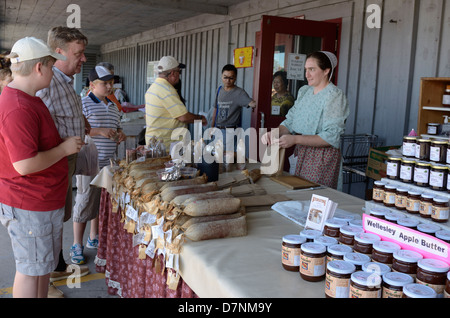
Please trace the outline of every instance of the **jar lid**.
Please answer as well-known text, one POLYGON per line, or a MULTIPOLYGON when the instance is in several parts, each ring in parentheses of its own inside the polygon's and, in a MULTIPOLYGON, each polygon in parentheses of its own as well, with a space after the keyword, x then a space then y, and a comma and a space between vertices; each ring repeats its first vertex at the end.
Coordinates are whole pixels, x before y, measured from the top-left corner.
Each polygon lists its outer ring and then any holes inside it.
POLYGON ((398 272, 389 272, 383 275, 383 281, 388 284, 392 286, 396 286, 400 287, 404 286, 408 284, 414 283, 414 278, 409 275, 404 273, 398 272))
POLYGON ((392 221, 396 221, 401 218, 405 218, 405 215, 399 212, 391 211, 385 215, 386 220, 392 221))
POLYGON ((340 230, 341 233, 348 235, 354 235, 358 233, 364 232, 363 228, 355 226, 345 225, 340 230))
POLYGON ((378 251, 388 253, 393 253, 396 251, 401 249, 400 245, 397 244, 397 243, 385 241, 381 241, 373 244, 373 248, 377 250, 378 251))
POLYGON ((381 216, 383 216, 390 211, 388 210, 383 208, 375 207, 370 209, 370 214, 381 216))
POLYGON ((404 140, 416 140, 419 138, 416 136, 406 136, 405 135, 404 140))
POLYGON ((301 250, 308 253, 317 254, 321 254, 326 252, 327 248, 322 244, 311 242, 303 244, 302 243, 301 250))
POLYGON ((402 163, 408 163, 406 164, 412 163, 416 163, 416 160, 404 158, 402 159, 402 163))
POLYGON ((375 273, 371 273, 362 271, 357 271, 359 272, 354 272, 351 276, 351 280, 356 283, 360 285, 374 288, 375 287, 380 287, 381 281, 381 276, 375 273))
POLYGON ((422 194, 424 192, 422 192, 412 189, 413 190, 409 190, 408 193, 410 195, 417 196, 422 194))
POLYGON ((431 168, 436 169, 448 170, 448 167, 446 165, 438 164, 433 164, 432 163, 431 168))
POLYGON ((369 262, 364 264, 363 263, 362 269, 363 271, 371 273, 375 273, 381 276, 391 271, 391 267, 385 264, 376 262, 369 262))
POLYGON ((440 230, 435 233, 435 236, 440 239, 443 240, 447 241, 450 240, 450 231, 446 230, 440 230))
POLYGON ((381 237, 375 234, 371 233, 359 233, 355 235, 354 239, 359 242, 365 244, 373 244, 373 243, 381 241, 381 237))
POLYGON ((308 239, 313 239, 317 237, 322 236, 322 232, 317 230, 310 229, 306 229, 302 231, 301 230, 300 235, 307 238, 308 239))
POLYGON ((400 187, 396 189, 398 190, 396 191, 401 192, 407 192, 411 190, 408 188, 404 188, 400 187))
POLYGON ((408 250, 399 250, 395 252, 394 253, 393 257, 398 260, 405 262, 412 263, 416 263, 421 259, 423 259, 423 256, 419 253, 414 251, 408 250))
MULTIPOLYGON (((432 143, 437 144, 448 144, 448 141, 442 140, 433 140, 432 143)), ((434 124, 438 126, 441 124, 434 124)))
POLYGON ((421 166, 429 166, 427 167, 431 166, 431 163, 422 161, 418 161, 417 163, 416 161, 416 165, 421 166))
POLYGON ((396 190, 396 186, 392 185, 389 185, 389 184, 384 187, 387 189, 392 190, 396 190))
POLYGON ((362 229, 363 225, 363 221, 361 220, 351 220, 349 223, 350 226, 361 227, 362 229))
POLYGON ((425 223, 417 225, 417 229, 420 231, 424 233, 433 234, 438 231, 441 230, 441 227, 437 225, 433 224, 423 224, 425 223))
POLYGON ((349 262, 340 260, 333 260, 335 261, 328 262, 327 265, 327 269, 334 272, 338 274, 352 274, 356 269, 355 265, 349 262))
POLYGON ((370 262, 370 257, 367 255, 359 253, 353 252, 349 252, 351 253, 346 253, 344 256, 344 261, 347 261, 352 263, 358 265, 362 266, 364 264, 370 262))
POLYGON ((341 228, 343 226, 348 224, 347 221, 342 220, 333 218, 332 219, 328 219, 325 223, 325 227, 326 226, 334 228, 341 228))
POLYGON ((409 227, 416 227, 420 222, 417 220, 410 218, 404 217, 406 218, 401 218, 397 220, 397 224, 402 226, 409 227))
POLYGON ((442 273, 448 272, 450 270, 450 266, 445 262, 440 260, 427 258, 428 259, 422 259, 418 261, 418 267, 419 267, 425 270, 433 272, 442 273))
POLYGON ((431 140, 429 139, 418 139, 418 142, 431 142, 431 140))
POLYGON ((432 199, 436 196, 434 194, 428 193, 423 193, 421 196, 422 198, 427 199, 432 199))
POLYGON ((321 237, 317 237, 314 239, 314 243, 318 243, 323 245, 326 246, 335 245, 333 244, 338 244, 338 240, 332 237, 320 236, 321 237))
POLYGON ((400 157, 396 156, 392 156, 387 158, 389 159, 388 160, 400 161, 403 159, 400 157))
POLYGON ((432 200, 439 203, 448 203, 448 199, 443 197, 436 197, 432 200))
POLYGON ((306 238, 299 235, 287 235, 283 237, 283 242, 290 244, 294 244, 296 245, 298 244, 302 244, 306 242, 306 238))
POLYGON ((428 286, 417 283, 411 283, 413 284, 408 284, 404 286, 403 287, 403 293, 407 296, 411 298, 434 298, 438 297, 436 291, 432 288, 428 286))
POLYGON ((386 185, 386 182, 380 181, 375 181, 374 184, 378 186, 382 186, 386 185))
POLYGON ((327 251, 332 254, 342 256, 346 254, 347 253, 352 252, 352 248, 349 246, 340 244, 336 244, 327 247, 327 251))

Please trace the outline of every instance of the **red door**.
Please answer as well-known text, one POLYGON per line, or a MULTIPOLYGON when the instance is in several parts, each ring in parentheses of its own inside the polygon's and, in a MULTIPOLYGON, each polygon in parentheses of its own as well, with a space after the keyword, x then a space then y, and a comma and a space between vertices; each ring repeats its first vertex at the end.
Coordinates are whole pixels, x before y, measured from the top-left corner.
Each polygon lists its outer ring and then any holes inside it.
MULTIPOLYGON (((337 54, 337 45, 339 30, 339 23, 315 21, 301 19, 272 16, 262 16, 261 31, 256 34, 256 50, 254 76, 253 97, 257 102, 257 107, 252 114, 251 126, 259 132, 261 128, 269 129, 278 127, 286 118, 281 116, 271 107, 272 85, 273 74, 278 70, 288 70, 289 57, 293 54, 304 56, 315 51, 323 50, 332 52, 337 54)), ((294 79, 289 80, 289 90, 296 100, 298 90, 302 86, 307 84, 306 79, 302 81, 298 76, 305 76, 298 71, 294 79)))

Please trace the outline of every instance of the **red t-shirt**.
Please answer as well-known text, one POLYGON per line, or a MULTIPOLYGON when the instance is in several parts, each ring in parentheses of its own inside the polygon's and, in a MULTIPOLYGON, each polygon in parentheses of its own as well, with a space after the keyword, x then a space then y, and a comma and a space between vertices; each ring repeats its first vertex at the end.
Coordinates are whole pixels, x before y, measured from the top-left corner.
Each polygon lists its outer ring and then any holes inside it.
POLYGON ((65 200, 68 184, 68 160, 64 158, 47 169, 28 175, 22 176, 13 168, 13 163, 34 157, 39 152, 51 149, 58 145, 62 142, 53 120, 46 106, 39 97, 31 96, 19 90, 8 87, 5 87, 0 96, 0 202, 7 205, 25 210, 40 211, 50 211, 62 208, 65 204, 65 200))

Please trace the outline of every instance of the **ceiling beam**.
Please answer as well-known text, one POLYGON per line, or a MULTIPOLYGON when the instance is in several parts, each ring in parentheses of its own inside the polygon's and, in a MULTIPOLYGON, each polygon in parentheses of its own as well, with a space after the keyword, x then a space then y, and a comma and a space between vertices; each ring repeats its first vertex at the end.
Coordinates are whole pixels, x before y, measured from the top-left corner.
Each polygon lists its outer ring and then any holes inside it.
MULTIPOLYGON (((200 13, 204 13, 220 15, 228 15, 228 7, 212 4, 207 3, 188 0, 130 0, 125 3, 128 4, 137 4, 144 5, 155 8, 167 9, 171 9, 185 11, 195 12, 200 13)), ((110 2, 119 2, 123 4, 123 1, 114 1, 114 0, 110 2)))

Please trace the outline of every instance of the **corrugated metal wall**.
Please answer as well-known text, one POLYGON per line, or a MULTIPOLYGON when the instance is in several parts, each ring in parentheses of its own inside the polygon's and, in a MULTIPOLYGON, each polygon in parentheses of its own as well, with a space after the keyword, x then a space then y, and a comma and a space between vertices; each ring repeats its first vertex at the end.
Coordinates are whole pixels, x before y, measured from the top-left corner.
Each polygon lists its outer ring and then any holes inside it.
POLYGON ((158 41, 142 44, 108 53, 102 54, 102 60, 112 63, 115 67, 115 73, 123 78, 124 88, 130 98, 130 102, 137 105, 145 104, 145 93, 149 86, 146 82, 147 76, 147 64, 151 61, 157 61, 162 57, 166 55, 174 56, 179 62, 188 65, 181 75, 182 87, 182 94, 190 111, 196 113, 203 111, 207 112, 211 106, 213 98, 212 94, 217 88, 217 82, 220 71, 219 68, 219 54, 220 30, 215 29, 173 38, 168 40, 158 41))

